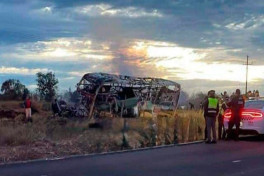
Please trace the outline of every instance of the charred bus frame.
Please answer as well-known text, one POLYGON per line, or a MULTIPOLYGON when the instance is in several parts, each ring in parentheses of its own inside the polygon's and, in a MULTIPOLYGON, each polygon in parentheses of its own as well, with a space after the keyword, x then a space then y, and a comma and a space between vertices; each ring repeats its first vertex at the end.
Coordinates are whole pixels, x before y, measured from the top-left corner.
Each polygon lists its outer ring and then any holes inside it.
MULTIPOLYGON (((150 102, 155 105, 159 105, 163 102, 171 102, 174 110, 177 108, 181 88, 179 84, 175 82, 168 80, 158 78, 144 77, 135 77, 122 75, 118 75, 103 73, 88 73, 83 76, 81 80, 77 85, 77 90, 82 96, 82 103, 87 107, 89 119, 93 116, 94 111, 100 109, 99 103, 101 105, 108 106, 108 111, 110 107, 111 113, 120 113, 126 105, 130 103, 130 106, 136 105, 136 103, 143 102, 150 102), (111 107, 114 103, 116 105, 118 104, 122 106, 117 112, 111 111, 111 107)), ((122 117, 123 112, 121 113, 122 117)))

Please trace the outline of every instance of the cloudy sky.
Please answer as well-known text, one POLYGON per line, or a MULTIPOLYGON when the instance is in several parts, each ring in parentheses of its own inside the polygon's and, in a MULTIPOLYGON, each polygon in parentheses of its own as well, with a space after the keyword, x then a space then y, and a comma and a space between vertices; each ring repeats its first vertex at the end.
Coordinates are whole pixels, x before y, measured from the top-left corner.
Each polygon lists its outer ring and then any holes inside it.
POLYGON ((70 87, 74 89, 76 84, 84 73, 91 72, 103 72, 139 76, 146 76, 159 77, 176 81, 182 84, 182 88, 190 93, 215 89, 219 91, 227 90, 231 92, 237 87, 244 90, 246 70, 244 65, 247 54, 253 65, 249 67, 249 89, 259 89, 264 94, 264 6, 264 0, 161 0, 31 0, 0 0, 0 83, 9 78, 16 78, 33 90, 35 86, 36 72, 42 72, 53 71, 59 79, 60 92, 70 87))

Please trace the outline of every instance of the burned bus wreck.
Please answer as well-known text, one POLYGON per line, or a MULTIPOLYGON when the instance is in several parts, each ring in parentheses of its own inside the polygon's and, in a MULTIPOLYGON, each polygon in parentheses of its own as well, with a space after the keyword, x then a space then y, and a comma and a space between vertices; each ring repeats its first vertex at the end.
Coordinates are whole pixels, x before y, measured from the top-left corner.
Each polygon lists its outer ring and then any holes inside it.
POLYGON ((164 109, 169 109, 174 110, 177 106, 180 93, 180 85, 172 81, 161 79, 145 77, 146 78, 135 77, 120 75, 116 75, 104 73, 88 73, 83 76, 81 80, 77 85, 77 91, 81 94, 82 98, 82 104, 84 104, 87 109, 88 114, 89 118, 103 111, 123 117, 134 117, 138 116, 140 110, 153 110, 153 106, 159 106, 164 109))

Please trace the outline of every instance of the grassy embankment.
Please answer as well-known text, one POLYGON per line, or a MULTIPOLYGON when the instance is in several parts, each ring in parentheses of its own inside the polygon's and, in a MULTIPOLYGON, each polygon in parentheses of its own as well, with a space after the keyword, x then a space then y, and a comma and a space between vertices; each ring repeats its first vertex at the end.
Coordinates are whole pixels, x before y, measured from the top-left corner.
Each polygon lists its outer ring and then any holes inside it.
MULTIPOLYGON (((33 123, 22 123, 23 115, 19 115, 13 120, 8 120, 2 117, 0 123, 0 163, 21 160, 56 157, 70 155, 89 153, 96 153, 121 150, 122 149, 140 148, 150 146, 174 143, 176 131, 177 137, 179 143, 189 141, 200 140, 203 138, 204 120, 201 111, 196 111, 178 110, 176 117, 171 117, 171 112, 165 114, 161 114, 153 119, 151 114, 146 113, 139 118, 133 119, 127 119, 128 125, 128 129, 126 134, 128 146, 124 147, 122 131, 123 127, 124 119, 118 118, 112 119, 106 118, 102 120, 105 128, 89 128, 90 120, 72 120, 61 118, 51 118, 51 113, 47 111, 47 105, 36 104, 34 108, 39 112, 33 115, 33 123)), ((7 108, 15 109, 19 103, 15 102, 0 102, 0 109, 7 108)))

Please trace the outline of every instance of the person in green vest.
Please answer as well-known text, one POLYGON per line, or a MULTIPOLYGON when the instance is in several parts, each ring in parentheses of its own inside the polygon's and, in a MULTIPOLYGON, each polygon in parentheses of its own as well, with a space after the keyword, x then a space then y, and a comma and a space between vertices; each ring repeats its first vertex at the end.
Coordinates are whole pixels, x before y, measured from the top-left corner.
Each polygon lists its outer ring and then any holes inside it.
POLYGON ((206 143, 210 144, 211 143, 215 144, 216 142, 217 144, 216 135, 216 118, 219 112, 219 102, 215 95, 215 91, 214 90, 210 90, 208 94, 208 98, 205 102, 204 107, 204 114, 206 118, 207 134, 207 138, 206 143), (211 131, 213 135, 213 139, 212 139, 211 135, 211 131))

